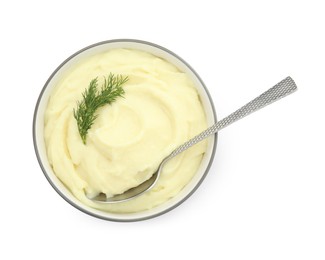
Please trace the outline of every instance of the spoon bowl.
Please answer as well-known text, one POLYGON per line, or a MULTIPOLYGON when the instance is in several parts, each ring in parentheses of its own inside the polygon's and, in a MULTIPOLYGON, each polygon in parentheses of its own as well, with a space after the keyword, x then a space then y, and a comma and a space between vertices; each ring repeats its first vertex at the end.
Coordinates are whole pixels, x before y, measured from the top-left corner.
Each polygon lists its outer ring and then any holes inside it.
POLYGON ((159 165, 158 169, 157 169, 152 175, 149 179, 143 182, 139 185, 130 189, 125 192, 121 194, 116 195, 112 197, 106 197, 106 195, 102 193, 91 199, 99 203, 115 203, 124 202, 132 199, 150 190, 155 185, 158 180, 163 167, 162 167, 165 160, 159 165))

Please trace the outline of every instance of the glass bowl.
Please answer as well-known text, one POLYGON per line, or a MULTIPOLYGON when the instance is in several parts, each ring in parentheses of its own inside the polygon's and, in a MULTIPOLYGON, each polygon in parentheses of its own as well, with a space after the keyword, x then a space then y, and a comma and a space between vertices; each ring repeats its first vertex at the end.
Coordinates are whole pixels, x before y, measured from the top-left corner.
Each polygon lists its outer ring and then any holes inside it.
POLYGON ((111 49, 122 48, 141 50, 152 54, 166 60, 174 65, 181 71, 187 74, 194 83, 200 97, 206 116, 208 125, 213 125, 216 121, 216 115, 212 99, 205 85, 193 68, 176 54, 163 47, 152 43, 139 40, 129 39, 117 39, 100 42, 89 46, 75 53, 62 62, 49 78, 42 89, 36 104, 33 121, 33 138, 36 155, 41 168, 45 176, 51 185, 61 197, 73 206, 83 212, 95 217, 112 221, 136 221, 143 220, 158 216, 175 208, 189 198, 202 182, 207 174, 214 158, 217 141, 217 134, 209 138, 207 148, 197 172, 191 180, 177 195, 160 205, 151 209, 139 212, 131 213, 114 213, 98 210, 85 205, 77 199, 74 196, 69 190, 56 176, 48 161, 45 147, 44 134, 44 113, 52 90, 62 75, 81 60, 88 57, 111 49))

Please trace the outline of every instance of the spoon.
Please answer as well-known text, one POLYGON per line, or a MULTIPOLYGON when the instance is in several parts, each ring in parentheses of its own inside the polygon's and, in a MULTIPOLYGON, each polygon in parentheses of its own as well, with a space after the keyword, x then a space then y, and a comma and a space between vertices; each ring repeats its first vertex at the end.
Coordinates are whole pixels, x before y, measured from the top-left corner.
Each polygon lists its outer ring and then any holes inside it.
POLYGON ((108 204, 115 203, 124 202, 134 198, 148 191, 156 184, 161 172, 163 167, 167 161, 182 152, 213 134, 224 128, 234 122, 288 95, 297 90, 297 86, 291 77, 287 77, 273 87, 268 90, 242 107, 223 119, 219 121, 213 125, 183 144, 177 148, 169 155, 163 159, 158 168, 153 174, 151 178, 137 186, 128 190, 122 194, 119 194, 112 197, 107 198, 105 194, 101 193, 97 196, 91 199, 95 202, 108 204))

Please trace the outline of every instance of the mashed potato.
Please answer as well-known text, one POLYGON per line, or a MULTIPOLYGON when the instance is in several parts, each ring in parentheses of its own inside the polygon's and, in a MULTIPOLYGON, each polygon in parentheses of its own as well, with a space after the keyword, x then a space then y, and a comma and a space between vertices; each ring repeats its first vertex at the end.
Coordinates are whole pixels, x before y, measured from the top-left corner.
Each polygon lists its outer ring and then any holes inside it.
POLYGON ((45 140, 49 162, 57 176, 81 202, 91 207, 105 211, 122 213, 142 211, 156 206, 175 196, 191 179, 196 172, 206 149, 206 141, 198 144, 169 161, 164 167, 159 180, 153 189, 134 199, 126 202, 114 204, 102 204, 91 201, 89 197, 95 196, 100 193, 104 193, 108 196, 122 193, 127 190, 138 185, 150 177, 163 159, 178 146, 203 130, 207 127, 205 114, 197 92, 193 84, 187 76, 170 63, 149 53, 128 49, 113 49, 86 59, 77 64, 64 76, 60 80, 53 90, 45 114, 45 140), (109 73, 125 75, 129 77, 129 81, 124 84, 125 96, 116 100, 112 105, 106 105, 97 111, 98 116, 88 133, 86 146, 81 140, 73 113, 77 101, 82 99, 82 94, 92 79, 98 77, 100 87, 102 81, 109 73))

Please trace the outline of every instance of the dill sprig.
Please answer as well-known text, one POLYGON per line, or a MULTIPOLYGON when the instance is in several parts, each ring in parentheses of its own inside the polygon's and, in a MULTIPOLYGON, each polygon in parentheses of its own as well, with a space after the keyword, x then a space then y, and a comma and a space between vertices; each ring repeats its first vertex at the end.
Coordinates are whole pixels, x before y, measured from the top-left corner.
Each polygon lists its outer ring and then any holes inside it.
POLYGON ((113 103, 117 97, 122 97, 125 93, 122 87, 123 84, 128 81, 128 77, 124 77, 121 75, 115 75, 110 72, 109 76, 104 78, 104 82, 100 90, 98 90, 98 78, 92 79, 88 87, 82 95, 83 99, 77 102, 77 109, 72 110, 77 123, 79 133, 84 144, 86 144, 86 139, 88 131, 91 127, 98 116, 98 114, 95 114, 96 110, 104 105, 113 103))

